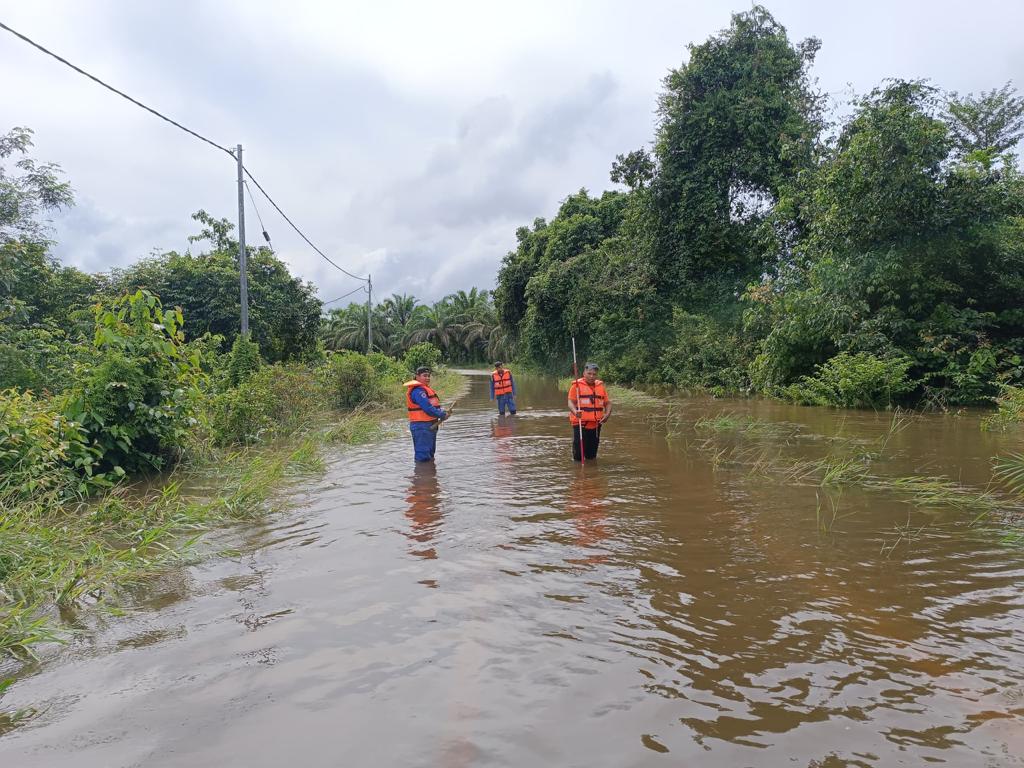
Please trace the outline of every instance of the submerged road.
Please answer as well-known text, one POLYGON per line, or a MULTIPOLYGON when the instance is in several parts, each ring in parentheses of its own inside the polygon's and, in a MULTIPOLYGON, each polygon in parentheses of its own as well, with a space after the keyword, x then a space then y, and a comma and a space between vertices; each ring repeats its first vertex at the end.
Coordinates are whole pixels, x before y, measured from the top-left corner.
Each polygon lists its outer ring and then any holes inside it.
MULTIPOLYGON (((0 767, 95 768, 114 766, 748 766, 1024 766, 1024 551, 1000 542, 999 532, 964 524, 970 515, 958 510, 921 510, 875 493, 851 491, 826 501, 814 489, 755 478, 721 467, 694 434, 669 442, 644 421, 653 408, 615 406, 597 461, 582 468, 571 463, 564 394, 549 379, 520 380, 520 416, 500 420, 487 401, 487 378, 475 374, 455 416, 441 429, 436 470, 413 467, 408 435, 333 455, 326 473, 295 493, 292 508, 224 541, 244 554, 175 570, 140 588, 130 615, 109 618, 17 681, 3 700, 4 708, 33 705, 42 711, 30 723, 0 737, 0 767), (822 503, 833 522, 821 527, 822 503)), ((973 480, 985 473, 991 447, 972 421, 918 419, 893 439, 896 463, 973 480)), ((742 402, 730 407, 773 419, 804 419, 810 431, 872 440, 886 430, 887 416, 826 411, 742 402)), ((688 414, 728 407, 702 400, 688 414)))

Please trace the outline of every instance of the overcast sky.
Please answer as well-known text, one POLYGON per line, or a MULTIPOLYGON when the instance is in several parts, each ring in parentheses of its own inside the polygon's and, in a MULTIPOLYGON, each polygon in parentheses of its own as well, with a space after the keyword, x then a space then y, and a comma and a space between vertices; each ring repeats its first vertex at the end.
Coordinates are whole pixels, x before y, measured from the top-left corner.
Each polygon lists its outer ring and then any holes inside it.
MULTIPOLYGON (((730 12, 748 5, 707 0, 607 2, 328 2, 65 0, 0 0, 0 20, 130 94, 223 145, 244 144, 246 165, 308 236, 339 263, 357 274, 373 273, 376 295, 407 291, 429 301, 460 288, 492 288, 501 257, 515 245, 514 230, 538 216, 553 217, 562 198, 583 186, 595 193, 612 186, 607 174, 615 154, 649 144, 653 136, 655 102, 665 73, 686 60, 686 47, 729 25, 730 12)), ((231 158, 143 112, 0 29, 0 132, 19 124, 35 130, 36 158, 61 164, 76 193, 77 206, 53 218, 57 254, 66 262, 94 272, 129 263, 156 250, 186 250, 195 209, 236 220, 235 169, 231 158)), ((999 86, 1010 79, 1024 86, 1024 4, 1002 0, 829 3, 818 0, 782 0, 766 4, 794 41, 815 35, 823 41, 814 71, 821 89, 840 99, 869 90, 887 77, 929 78, 940 87, 967 93, 999 86)), ((257 196, 256 202, 280 256, 327 301, 358 285, 323 261, 257 196)), ((247 200, 249 241, 259 240, 256 218, 247 200)))

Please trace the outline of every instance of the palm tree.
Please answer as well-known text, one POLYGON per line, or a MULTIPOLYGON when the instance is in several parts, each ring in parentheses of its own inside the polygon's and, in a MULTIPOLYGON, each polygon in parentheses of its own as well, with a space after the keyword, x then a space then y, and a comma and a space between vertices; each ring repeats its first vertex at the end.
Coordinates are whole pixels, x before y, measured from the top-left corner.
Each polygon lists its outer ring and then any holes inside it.
POLYGON ((407 333, 406 342, 410 345, 426 341, 432 343, 444 352, 448 352, 458 344, 460 333, 459 317, 453 312, 451 306, 443 300, 429 307, 422 306, 410 323, 410 328, 407 333))
POLYGON ((367 348, 367 309, 365 304, 353 303, 344 308, 338 308, 331 310, 322 331, 324 342, 327 348, 335 351, 345 349, 365 352, 367 348))

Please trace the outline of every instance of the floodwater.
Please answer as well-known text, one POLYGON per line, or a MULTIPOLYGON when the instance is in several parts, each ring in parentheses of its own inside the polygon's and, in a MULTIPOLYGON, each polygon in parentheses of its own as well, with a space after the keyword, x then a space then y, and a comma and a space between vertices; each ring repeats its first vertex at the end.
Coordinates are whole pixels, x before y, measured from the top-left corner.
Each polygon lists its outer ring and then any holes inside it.
MULTIPOLYGON (((409 436, 333 455, 327 473, 303 484, 290 509, 255 527, 224 534, 224 543, 242 554, 174 570, 139 588, 128 615, 107 617, 21 676, 0 702, 5 710, 34 706, 38 715, 0 738, 0 766, 39 768, 130 766, 670 766, 1008 766, 1024 764, 1024 545, 1004 543, 999 516, 973 525, 974 511, 954 506, 918 506, 886 490, 831 490, 744 467, 735 448, 769 449, 791 458, 820 456, 837 446, 874 445, 890 430, 890 415, 797 408, 762 402, 682 401, 671 441, 648 420, 665 416, 663 405, 621 406, 606 427, 598 460, 582 468, 571 463, 563 397, 550 379, 522 379, 519 416, 500 420, 487 403, 486 378, 476 375, 454 418, 440 432, 436 469, 413 469, 409 436), (696 418, 725 412, 788 424, 789 431, 740 435, 694 428, 696 418)), ((878 472, 945 476, 977 489, 989 482, 991 455, 1016 449, 1012 439, 981 432, 975 415, 913 417, 889 437, 878 472)))

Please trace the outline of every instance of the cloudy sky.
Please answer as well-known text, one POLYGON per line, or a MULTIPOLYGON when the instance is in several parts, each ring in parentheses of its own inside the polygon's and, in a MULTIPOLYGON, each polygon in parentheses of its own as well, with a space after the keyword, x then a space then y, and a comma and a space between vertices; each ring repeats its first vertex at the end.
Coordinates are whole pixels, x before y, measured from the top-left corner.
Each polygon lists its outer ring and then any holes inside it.
MULTIPOLYGON (((611 187, 607 174, 614 156, 652 141, 656 99, 663 75, 686 59, 686 47, 729 25, 729 13, 749 6, 715 0, 534 2, 340 2, 192 0, 0 0, 0 20, 105 80, 223 145, 244 144, 246 165, 308 236, 339 263, 357 274, 372 273, 377 295, 407 291, 429 301, 462 287, 492 288, 500 259, 515 243, 515 227, 555 213, 560 199, 583 186, 593 192, 611 187)), ((154 251, 183 250, 196 228, 189 215, 198 208, 235 220, 237 207, 235 171, 231 158, 147 114, 0 30, 0 132, 18 124, 34 129, 37 158, 60 163, 76 191, 76 207, 53 218, 58 255, 66 262, 94 272, 129 263, 154 251)), ((794 40, 817 35, 823 42, 814 71, 821 89, 841 100, 870 89, 886 77, 928 78, 943 88, 965 92, 994 88, 1011 79, 1024 88, 1023 4, 1002 0, 829 3, 813 0, 777 0, 766 4, 794 40)), ((358 285, 316 256, 258 195, 256 202, 280 256, 327 301, 358 285)), ((251 204, 247 210, 250 243, 259 232, 251 204)))

